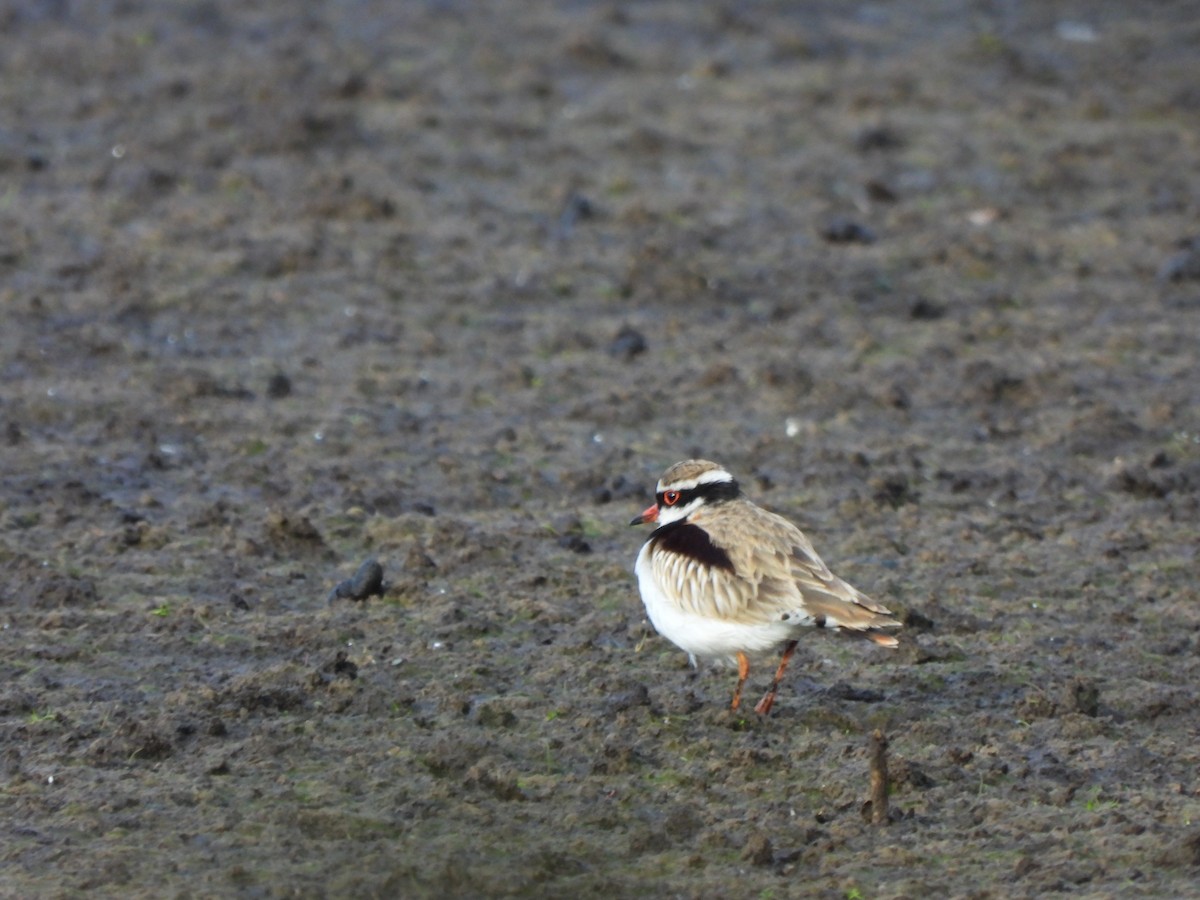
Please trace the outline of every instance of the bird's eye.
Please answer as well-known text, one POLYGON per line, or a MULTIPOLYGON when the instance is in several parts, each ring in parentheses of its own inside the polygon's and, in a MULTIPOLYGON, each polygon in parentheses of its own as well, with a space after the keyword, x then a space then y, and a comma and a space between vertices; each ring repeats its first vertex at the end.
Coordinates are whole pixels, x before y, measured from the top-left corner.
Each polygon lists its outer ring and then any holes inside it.
POLYGON ((673 490, 668 490, 663 493, 663 502, 668 506, 672 506, 676 504, 680 498, 680 494, 679 491, 673 490))

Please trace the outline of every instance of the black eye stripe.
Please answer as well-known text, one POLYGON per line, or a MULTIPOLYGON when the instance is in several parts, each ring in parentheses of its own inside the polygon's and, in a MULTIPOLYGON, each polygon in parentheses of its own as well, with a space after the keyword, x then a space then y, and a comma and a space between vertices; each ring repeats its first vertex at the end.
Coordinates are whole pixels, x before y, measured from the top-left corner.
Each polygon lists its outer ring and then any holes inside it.
POLYGON ((678 495, 674 503, 668 504, 665 499, 667 494, 672 492, 672 490, 657 492, 656 499, 660 506, 678 506, 685 505, 690 502, 696 495, 696 489, 691 489, 687 490, 673 490, 678 495))
POLYGON ((687 489, 676 489, 679 496, 674 504, 666 504, 665 499, 666 491, 661 491, 656 494, 656 499, 659 506, 685 506, 700 496, 712 502, 736 498, 741 492, 737 482, 734 480, 706 483, 687 489))

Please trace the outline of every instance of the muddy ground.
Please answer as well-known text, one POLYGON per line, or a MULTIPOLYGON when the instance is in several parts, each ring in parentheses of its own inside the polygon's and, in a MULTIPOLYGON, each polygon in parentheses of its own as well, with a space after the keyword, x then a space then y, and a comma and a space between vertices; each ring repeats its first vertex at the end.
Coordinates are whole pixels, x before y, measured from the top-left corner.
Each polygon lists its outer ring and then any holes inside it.
MULTIPOLYGON (((873 897, 1185 896, 1200 878, 1200 608, 1195 576, 1200 532, 1200 29, 1194 3, 636 3, 263 3, 22 0, 0 10, 0 522, 0 894, 6 897, 638 896, 873 897), (645 532, 627 527, 666 465, 693 454, 721 460, 760 502, 801 522, 835 570, 906 617, 900 651, 814 634, 804 642, 770 719, 727 711, 733 673, 689 666, 646 622, 630 569, 645 532), (870 733, 880 727, 891 739, 891 825, 868 823, 870 733), (384 594, 363 600, 328 597, 368 557, 384 565, 384 594)), ((774 662, 761 659, 748 692, 764 688, 774 662)))

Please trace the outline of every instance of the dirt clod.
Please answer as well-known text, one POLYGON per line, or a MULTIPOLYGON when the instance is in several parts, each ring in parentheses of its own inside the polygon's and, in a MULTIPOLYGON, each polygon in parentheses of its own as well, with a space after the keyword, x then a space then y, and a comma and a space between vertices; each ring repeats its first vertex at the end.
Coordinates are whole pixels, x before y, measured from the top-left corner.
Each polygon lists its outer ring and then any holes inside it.
POLYGON ((774 860, 774 849, 771 841, 764 833, 756 831, 750 835, 743 848, 741 858, 755 866, 770 866, 774 860))

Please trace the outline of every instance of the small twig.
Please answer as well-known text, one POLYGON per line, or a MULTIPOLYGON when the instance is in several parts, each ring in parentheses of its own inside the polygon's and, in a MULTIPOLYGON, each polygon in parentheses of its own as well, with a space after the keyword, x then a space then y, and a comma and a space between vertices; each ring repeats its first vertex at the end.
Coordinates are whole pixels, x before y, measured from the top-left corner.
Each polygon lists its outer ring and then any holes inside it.
POLYGON ((873 825, 886 825, 888 821, 888 804, 889 782, 887 759, 888 742, 881 729, 876 729, 871 736, 870 772, 871 790, 871 821, 873 825))

